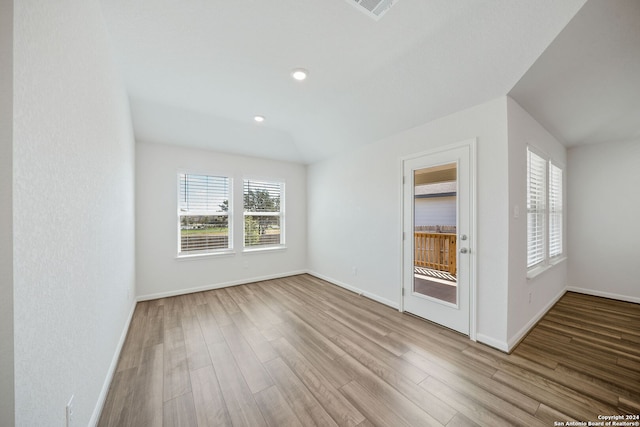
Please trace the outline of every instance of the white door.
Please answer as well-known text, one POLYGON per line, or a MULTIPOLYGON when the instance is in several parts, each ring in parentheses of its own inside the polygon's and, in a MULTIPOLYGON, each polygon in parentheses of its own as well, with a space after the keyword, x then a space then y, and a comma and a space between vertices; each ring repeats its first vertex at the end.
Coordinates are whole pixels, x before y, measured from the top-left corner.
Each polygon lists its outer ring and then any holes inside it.
POLYGON ((404 233, 403 256, 403 310, 437 323, 466 335, 470 335, 471 311, 471 281, 473 225, 472 215, 473 187, 472 175, 475 146, 475 141, 471 141, 403 160, 403 229, 404 233))

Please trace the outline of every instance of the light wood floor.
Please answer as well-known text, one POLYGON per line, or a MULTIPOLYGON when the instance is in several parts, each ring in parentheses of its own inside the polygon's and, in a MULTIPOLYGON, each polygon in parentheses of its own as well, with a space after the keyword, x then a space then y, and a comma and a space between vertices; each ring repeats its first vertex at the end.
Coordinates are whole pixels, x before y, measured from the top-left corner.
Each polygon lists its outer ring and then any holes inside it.
POLYGON ((314 426, 476 426, 553 426, 555 421, 597 421, 598 415, 640 414, 640 305, 567 293, 510 356, 474 342, 451 331, 394 310, 307 275, 294 277, 139 303, 100 420, 99 426, 314 426))

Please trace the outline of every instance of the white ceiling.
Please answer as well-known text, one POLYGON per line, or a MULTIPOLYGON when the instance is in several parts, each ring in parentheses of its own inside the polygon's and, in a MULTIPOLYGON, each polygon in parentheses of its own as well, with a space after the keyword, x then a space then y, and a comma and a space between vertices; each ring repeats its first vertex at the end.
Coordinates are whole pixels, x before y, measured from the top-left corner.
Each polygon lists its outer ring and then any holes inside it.
POLYGON ((640 139, 640 0, 590 0, 585 5, 511 91, 510 95, 551 133, 568 147, 584 144, 640 139))
MULTIPOLYGON (((221 151, 309 163, 507 94, 520 81, 519 89, 513 96, 526 108, 528 96, 545 75, 520 80, 578 11, 586 0, 400 0, 377 22, 342 0, 181 0, 101 0, 104 13, 124 75, 131 102, 134 131, 138 140, 207 148, 221 151), (311 74, 306 82, 294 82, 288 73, 295 67, 306 67, 311 74), (257 125, 252 119, 255 114, 265 115, 267 121, 257 125)), ((546 99, 540 99, 530 105, 539 107, 546 99)), ((550 96, 555 94, 554 88, 547 86, 550 96)), ((571 38, 567 43, 581 44, 571 38)))

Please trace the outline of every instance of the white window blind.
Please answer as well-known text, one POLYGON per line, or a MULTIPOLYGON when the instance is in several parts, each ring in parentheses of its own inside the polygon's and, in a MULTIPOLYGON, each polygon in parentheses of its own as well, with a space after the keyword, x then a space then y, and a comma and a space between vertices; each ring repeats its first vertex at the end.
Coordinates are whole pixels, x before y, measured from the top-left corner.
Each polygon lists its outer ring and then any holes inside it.
POLYGON ((280 245, 284 244, 284 217, 283 213, 284 183, 280 182, 270 182, 254 180, 244 180, 243 193, 244 221, 244 241, 245 247, 254 247, 280 245))
POLYGON ((229 228, 230 230, 229 211, 230 207, 229 198, 230 179, 227 177, 179 173, 179 198, 178 205, 179 227, 179 242, 178 251, 180 255, 203 253, 208 253, 231 248, 229 228))
POLYGON ((530 268, 539 264, 545 260, 545 239, 546 197, 546 189, 547 185, 546 180, 546 160, 529 150, 527 152, 527 258, 527 267, 530 268))
POLYGON ((561 255, 563 251, 563 194, 562 190, 563 182, 562 169, 550 162, 549 165, 549 250, 549 257, 555 257, 561 255))

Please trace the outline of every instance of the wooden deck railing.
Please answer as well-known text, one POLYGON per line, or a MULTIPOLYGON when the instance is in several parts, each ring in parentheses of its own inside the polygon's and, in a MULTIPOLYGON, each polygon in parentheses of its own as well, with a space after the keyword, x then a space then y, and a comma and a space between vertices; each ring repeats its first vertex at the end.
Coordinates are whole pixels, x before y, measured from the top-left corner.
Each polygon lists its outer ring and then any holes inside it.
POLYGON ((414 253, 414 262, 415 266, 430 268, 436 270, 448 272, 455 276, 457 271, 456 261, 457 249, 457 238, 456 234, 435 233, 421 232, 415 232, 414 235, 415 248, 414 253))

